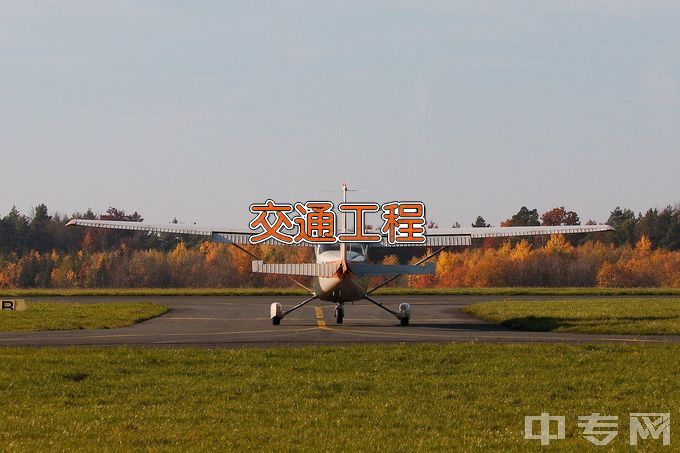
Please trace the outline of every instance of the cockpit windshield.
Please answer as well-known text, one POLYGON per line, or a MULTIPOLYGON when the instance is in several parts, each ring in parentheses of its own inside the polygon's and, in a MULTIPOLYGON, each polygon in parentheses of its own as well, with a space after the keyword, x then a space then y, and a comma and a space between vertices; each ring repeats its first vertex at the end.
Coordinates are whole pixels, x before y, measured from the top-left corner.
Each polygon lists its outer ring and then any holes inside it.
POLYGON ((350 251, 364 255, 366 254, 367 245, 366 244, 358 243, 347 243, 348 251, 350 251))
MULTIPOLYGON (((359 243, 346 243, 347 253, 352 252, 357 253, 362 255, 366 255, 366 251, 367 245, 359 243)), ((318 247, 318 252, 319 254, 323 253, 327 251, 333 250, 340 251, 340 243, 336 243, 334 244, 323 244, 318 247)))
POLYGON ((323 253, 327 251, 335 250, 339 251, 340 250, 340 246, 339 242, 334 244, 325 244, 319 245, 318 250, 319 254, 323 253))

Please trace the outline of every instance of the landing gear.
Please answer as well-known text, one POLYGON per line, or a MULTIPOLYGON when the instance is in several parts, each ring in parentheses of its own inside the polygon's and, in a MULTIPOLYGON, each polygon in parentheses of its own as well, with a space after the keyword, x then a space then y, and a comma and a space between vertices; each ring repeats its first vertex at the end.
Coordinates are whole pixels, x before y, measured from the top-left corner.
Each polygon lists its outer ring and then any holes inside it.
POLYGON ((409 304, 407 303, 402 303, 399 307, 399 315, 398 317, 400 321, 400 325, 403 326, 408 326, 411 314, 411 308, 409 304))
POLYGON ((411 308, 409 304, 405 303, 400 304, 398 312, 390 309, 381 303, 373 299, 369 295, 364 295, 364 299, 365 299, 379 307, 395 316, 400 322, 400 326, 408 326, 410 321, 411 313, 411 308))
POLYGON ((272 303, 270 307, 270 316, 273 325, 280 325, 281 321, 285 316, 294 311, 300 308, 313 300, 315 300, 318 296, 314 295, 309 298, 287 310, 283 311, 282 305, 279 303, 272 303))
POLYGON ((337 304, 335 308, 335 313, 336 323, 338 324, 342 324, 344 319, 344 306, 341 304, 337 304))
POLYGON ((279 303, 272 303, 270 307, 270 315, 272 322, 273 325, 280 325, 281 320, 283 317, 283 312, 282 305, 279 303))
MULTIPOLYGON (((372 303, 396 317, 399 321, 401 326, 409 326, 411 315, 411 306, 407 303, 400 304, 397 312, 391 309, 367 295, 362 297, 372 303)), ((285 311, 280 303, 272 303, 270 307, 270 318, 273 325, 280 325, 283 318, 290 313, 300 308, 313 300, 318 299, 315 294, 302 302, 285 311)), ((334 314, 337 324, 343 324, 344 320, 344 306, 343 302, 336 303, 334 314)))

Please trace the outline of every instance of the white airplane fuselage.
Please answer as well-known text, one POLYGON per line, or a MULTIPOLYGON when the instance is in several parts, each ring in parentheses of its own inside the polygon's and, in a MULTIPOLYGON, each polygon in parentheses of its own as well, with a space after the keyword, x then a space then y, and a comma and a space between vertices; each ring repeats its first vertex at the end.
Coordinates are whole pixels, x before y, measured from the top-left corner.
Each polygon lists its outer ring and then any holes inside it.
POLYGON ((367 249, 353 245, 350 248, 349 244, 346 253, 346 261, 350 271, 346 272, 342 272, 342 258, 341 251, 338 249, 325 250, 323 246, 316 248, 317 259, 317 263, 326 263, 330 262, 337 263, 340 269, 336 275, 332 277, 318 277, 314 279, 314 290, 319 299, 335 303, 356 301, 361 299, 366 295, 368 287, 368 278, 362 277, 358 277, 351 272, 351 262, 365 262, 367 259, 367 249))

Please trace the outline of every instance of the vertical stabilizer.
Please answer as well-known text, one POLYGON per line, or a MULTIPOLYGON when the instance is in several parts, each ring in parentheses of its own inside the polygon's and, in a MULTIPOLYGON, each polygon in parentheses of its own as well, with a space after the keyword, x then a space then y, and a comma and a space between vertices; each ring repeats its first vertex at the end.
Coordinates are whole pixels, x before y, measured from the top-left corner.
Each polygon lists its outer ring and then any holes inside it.
MULTIPOLYGON (((346 245, 344 242, 340 242, 340 247, 342 267, 343 273, 347 271, 346 252, 346 245)), ((348 189, 347 184, 343 182, 341 186, 342 194, 342 202, 345 203, 347 202, 347 193, 348 189)), ((342 218, 341 233, 347 233, 347 222, 346 213, 342 211, 342 218)))

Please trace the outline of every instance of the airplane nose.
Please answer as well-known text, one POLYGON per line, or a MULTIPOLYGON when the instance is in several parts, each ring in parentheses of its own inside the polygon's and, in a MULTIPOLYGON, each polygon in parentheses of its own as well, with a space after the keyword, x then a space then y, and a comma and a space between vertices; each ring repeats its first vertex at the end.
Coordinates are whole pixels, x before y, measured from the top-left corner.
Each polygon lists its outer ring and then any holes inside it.
POLYGON ((331 292, 336 290, 339 289, 342 283, 342 280, 338 278, 332 278, 330 279, 326 279, 328 280, 326 285, 324 286, 328 289, 326 290, 331 292))

